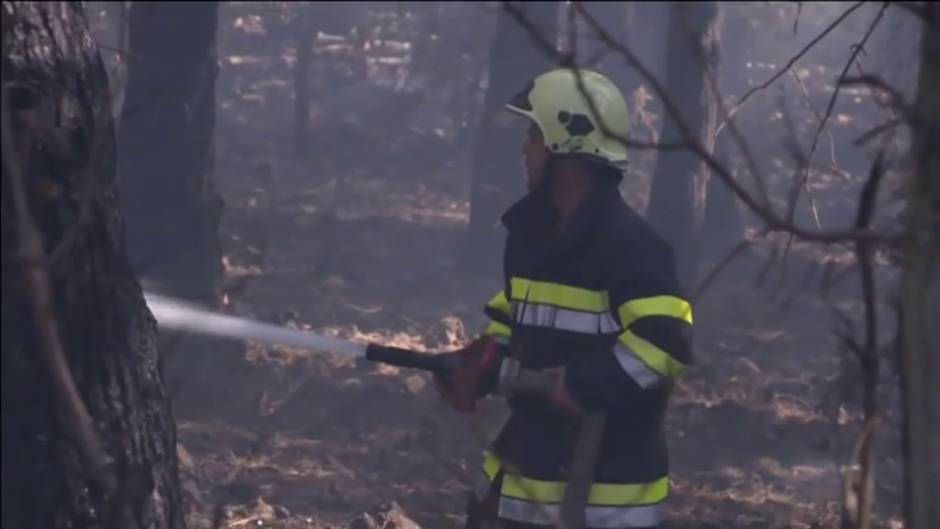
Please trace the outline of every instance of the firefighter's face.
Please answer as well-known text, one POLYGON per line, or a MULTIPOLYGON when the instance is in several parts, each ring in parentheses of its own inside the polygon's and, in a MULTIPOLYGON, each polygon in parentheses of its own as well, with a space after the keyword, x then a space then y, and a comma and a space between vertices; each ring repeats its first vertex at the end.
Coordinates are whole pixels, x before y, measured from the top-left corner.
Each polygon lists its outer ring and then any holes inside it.
POLYGON ((545 146, 543 137, 540 128, 534 123, 530 123, 526 137, 521 150, 526 174, 526 184, 529 191, 537 190, 542 184, 544 180, 544 171, 547 159, 549 154, 545 146))

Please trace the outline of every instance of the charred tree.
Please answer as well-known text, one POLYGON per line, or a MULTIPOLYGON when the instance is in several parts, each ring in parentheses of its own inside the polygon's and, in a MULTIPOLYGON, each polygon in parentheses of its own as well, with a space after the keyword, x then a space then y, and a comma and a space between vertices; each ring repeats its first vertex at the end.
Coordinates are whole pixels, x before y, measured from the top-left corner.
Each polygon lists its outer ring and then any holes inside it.
POLYGON ((28 529, 71 528, 174 529, 183 527, 177 471, 175 430, 158 366, 154 324, 124 251, 122 214, 117 201, 114 134, 106 74, 79 2, 3 2, 3 75, 2 225, 2 527, 28 529))
POLYGON ((119 136, 119 168, 122 204, 127 216, 128 253, 135 272, 168 293, 211 305, 218 304, 221 279, 221 250, 218 230, 222 203, 209 178, 213 167, 212 135, 215 118, 215 80, 217 73, 215 38, 217 22, 217 2, 135 2, 131 6, 129 24, 130 52, 134 55, 128 66, 128 80, 119 136))
MULTIPOLYGON (((500 217, 512 201, 520 197, 523 191, 523 179, 519 151, 524 135, 524 128, 518 120, 497 120, 505 112, 503 105, 530 80, 552 66, 548 58, 539 50, 525 30, 508 14, 500 12, 497 34, 490 50, 488 84, 473 157, 469 225, 463 241, 459 262, 463 270, 488 274, 497 273, 501 264, 501 248, 503 233, 497 227, 500 217)), ((527 18, 551 41, 555 42, 558 8, 558 2, 527 2, 520 4, 527 18)))
MULTIPOLYGON (((712 98, 710 94, 707 79, 708 69, 715 66, 717 41, 714 26, 718 12, 716 2, 679 2, 669 5, 670 21, 667 36, 665 90, 692 131, 700 135, 703 143, 707 143, 712 98)), ((680 275, 687 286, 691 286, 697 266, 697 249, 695 240, 698 212, 702 204, 696 198, 704 194, 696 192, 696 181, 702 181, 704 167, 695 154, 687 151, 661 152, 652 179, 652 186, 646 216, 653 226, 672 246, 675 252, 680 275)), ((675 120, 665 115, 659 141, 670 142, 681 141, 681 133, 675 120)))
POLYGON ((919 78, 912 113, 913 123, 912 146, 913 172, 907 187, 907 209, 905 219, 908 235, 903 254, 900 297, 901 319, 899 342, 904 418, 905 489, 907 528, 912 529, 940 528, 940 502, 936 502, 936 493, 940 488, 940 388, 934 377, 940 369, 940 272, 940 152, 937 148, 940 143, 940 7, 937 3, 925 2, 918 4, 923 18, 919 78))
MULTIPOLYGON (((215 47, 218 3, 214 2, 132 2, 128 29, 132 58, 128 66, 128 83, 121 118, 118 155, 122 205, 126 214, 128 254, 134 269, 147 287, 214 309, 221 308, 222 266, 219 228, 223 204, 210 179, 214 163, 213 132, 215 121, 215 81, 218 71, 215 47)), ((167 384, 178 416, 216 412, 221 405, 242 403, 244 398, 230 378, 245 371, 239 343, 160 332, 160 350, 166 369, 167 384)))

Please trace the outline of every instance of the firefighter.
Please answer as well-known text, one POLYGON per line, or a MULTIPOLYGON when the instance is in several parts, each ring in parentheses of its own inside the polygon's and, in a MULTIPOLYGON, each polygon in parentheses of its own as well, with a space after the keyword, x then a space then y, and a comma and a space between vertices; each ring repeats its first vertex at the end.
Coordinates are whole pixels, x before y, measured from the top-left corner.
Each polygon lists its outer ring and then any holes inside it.
POLYGON ((588 528, 649 528, 658 526, 669 489, 667 452, 663 422, 671 387, 691 359, 692 310, 680 292, 672 249, 622 200, 618 187, 628 158, 624 144, 616 138, 627 136, 627 107, 621 92, 607 78, 593 71, 561 68, 539 75, 505 105, 509 111, 527 118, 529 126, 522 148, 528 191, 501 219, 508 233, 504 253, 504 289, 484 307, 491 322, 483 335, 457 354, 467 366, 437 379, 439 391, 460 411, 472 411, 475 399, 493 391, 502 359, 514 357, 522 367, 558 373, 551 397, 516 394, 508 397, 511 415, 484 459, 480 485, 468 507, 467 529, 544 527, 556 525, 578 430, 578 418, 588 411, 604 411, 606 423, 583 517, 588 528))

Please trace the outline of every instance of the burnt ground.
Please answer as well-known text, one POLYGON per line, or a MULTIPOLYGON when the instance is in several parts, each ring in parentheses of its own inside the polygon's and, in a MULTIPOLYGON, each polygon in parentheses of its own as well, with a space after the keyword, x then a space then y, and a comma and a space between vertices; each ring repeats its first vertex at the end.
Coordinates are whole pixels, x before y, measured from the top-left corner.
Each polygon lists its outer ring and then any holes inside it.
MULTIPOLYGON (((215 180, 226 205, 223 233, 230 310, 269 321, 345 337, 430 350, 452 349, 483 329, 482 305, 500 286, 499 278, 467 278, 454 273, 457 244, 468 217, 468 144, 434 131, 435 125, 401 127, 406 104, 392 95, 362 121, 336 119, 314 101, 312 146, 308 162, 291 161, 291 91, 287 68, 293 53, 252 55, 222 31, 215 180)), ((191 527, 250 527, 321 528, 370 527, 370 519, 393 502, 423 527, 457 529, 488 430, 499 419, 500 403, 488 402, 480 416, 461 417, 439 401, 428 375, 356 363, 334 355, 249 343, 189 385, 188 396, 176 402, 181 468, 191 527), (224 386, 231 398, 200 405, 200 393, 224 386)), ((807 281, 804 271, 823 261, 846 262, 847 252, 795 245, 786 277, 777 265, 759 282, 768 251, 762 245, 730 267, 696 304, 696 364, 679 385, 669 413, 668 430, 673 470, 672 527, 735 528, 833 527, 837 521, 843 467, 847 466, 860 428, 858 379, 853 360, 841 354, 833 306, 855 317, 861 312, 853 275, 825 301, 817 292, 821 271, 807 281)), ((879 501, 886 525, 899 504, 896 418, 889 412, 879 435, 879 501)), ((316 57, 323 57, 331 45, 320 43, 316 57)))

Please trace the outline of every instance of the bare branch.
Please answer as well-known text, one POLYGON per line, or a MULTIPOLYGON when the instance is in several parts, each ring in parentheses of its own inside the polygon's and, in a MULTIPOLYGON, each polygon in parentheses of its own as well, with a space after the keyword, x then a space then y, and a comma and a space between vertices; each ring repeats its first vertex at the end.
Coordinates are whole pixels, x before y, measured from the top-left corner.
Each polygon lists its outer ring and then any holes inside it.
POLYGON ((741 186, 725 167, 712 156, 688 126, 662 85, 656 77, 636 56, 632 51, 617 41, 587 12, 579 4, 575 4, 581 16, 606 44, 619 53, 630 66, 637 70, 650 85, 656 95, 660 98, 667 113, 674 119, 683 138, 688 144, 688 148, 700 158, 716 176, 720 177, 743 203, 764 221, 766 228, 772 231, 781 231, 791 233, 805 240, 830 244, 862 239, 876 241, 882 239, 878 233, 870 229, 861 230, 855 229, 824 231, 813 231, 802 228, 780 217, 769 207, 761 204, 741 186))
POLYGON ((899 111, 909 125, 916 127, 921 121, 913 111, 911 106, 900 92, 893 86, 885 81, 877 75, 867 74, 864 75, 842 78, 839 84, 843 86, 864 86, 884 92, 889 97, 889 106, 893 109, 899 111))
MULTIPOLYGON (((525 15, 522 11, 510 2, 503 2, 503 8, 528 33, 531 39, 541 51, 561 65, 574 68, 579 79, 580 87, 588 105, 593 114, 597 115, 597 110, 594 102, 583 89, 583 81, 580 81, 580 74, 570 54, 559 52, 555 47, 545 36, 525 15)), ((627 147, 648 150, 681 150, 690 148, 686 141, 669 142, 648 142, 620 136, 610 130, 602 116, 599 116, 599 128, 604 134, 620 142, 627 147)))
MULTIPOLYGON (((798 133, 794 124, 784 97, 781 95, 779 103, 783 118, 784 128, 787 133, 787 138, 784 143, 784 147, 796 163, 797 168, 794 177, 794 181, 799 181, 800 175, 810 166, 810 160, 805 157, 799 145, 798 133)), ((822 229, 821 222, 815 200, 811 192, 807 187, 807 192, 810 196, 812 209, 814 216, 814 221, 817 229, 822 229)), ((807 102, 814 114, 818 116, 813 108, 806 94, 807 102)), ((787 251, 792 243, 792 236, 787 243, 787 251)), ((830 152, 834 157, 834 151, 830 152)))
POLYGON ((902 123, 901 119, 893 118, 886 122, 878 125, 867 131, 853 141, 853 146, 860 146, 864 144, 883 133, 888 132, 893 130, 902 123))
MULTIPOLYGON (((704 66, 703 71, 719 112, 721 126, 726 126, 742 154, 748 167, 750 173, 757 187, 764 208, 770 210, 770 199, 762 176, 748 143, 735 124, 733 116, 726 106, 717 77, 712 68, 708 67, 708 59, 705 55, 705 50, 695 39, 695 35, 689 25, 686 8, 682 6, 680 20, 688 37, 692 40, 691 48, 697 55, 699 60, 704 66)), ((713 136, 716 142, 722 128, 717 126, 713 136)), ((706 145, 706 152, 711 156, 714 145, 706 145)))
MULTIPOLYGON (((834 91, 829 101, 823 117, 819 122, 807 158, 811 163, 817 149, 820 136, 834 109, 835 104, 842 87, 842 82, 846 77, 852 65, 863 50, 865 45, 882 18, 889 4, 885 2, 871 22, 866 32, 858 44, 854 46, 848 61, 837 79, 834 91)), ((799 183, 792 188, 789 204, 789 209, 786 217, 792 221, 795 212, 799 190, 805 185, 809 177, 810 166, 807 165, 799 183)))
POLYGON ((732 115, 755 93, 768 87, 783 75, 801 58, 811 49, 830 33, 844 20, 853 12, 864 4, 864 0, 854 4, 845 11, 831 23, 794 56, 777 72, 764 82, 746 92, 736 104, 731 113, 732 115))

